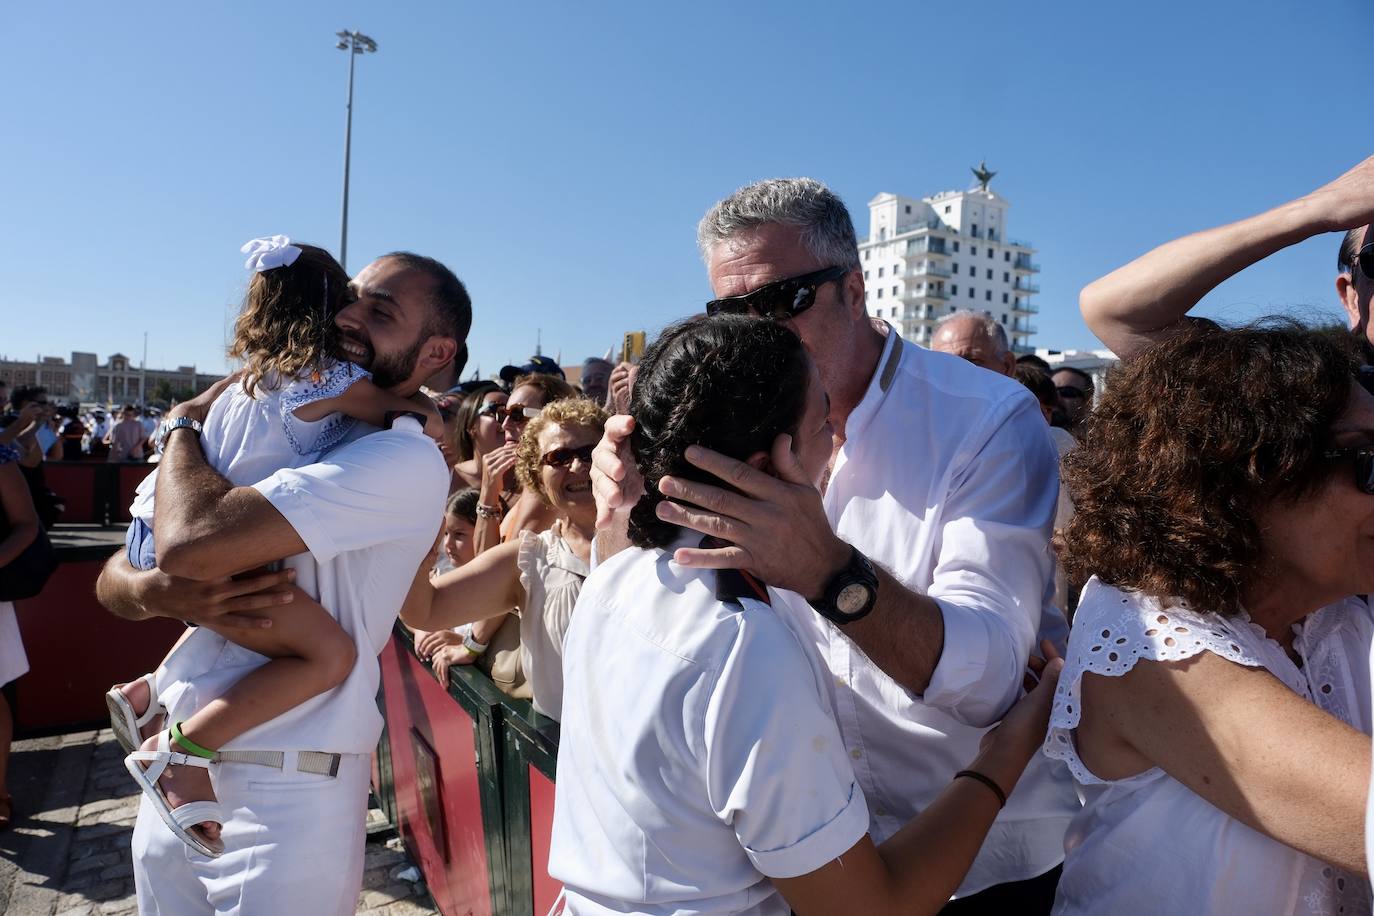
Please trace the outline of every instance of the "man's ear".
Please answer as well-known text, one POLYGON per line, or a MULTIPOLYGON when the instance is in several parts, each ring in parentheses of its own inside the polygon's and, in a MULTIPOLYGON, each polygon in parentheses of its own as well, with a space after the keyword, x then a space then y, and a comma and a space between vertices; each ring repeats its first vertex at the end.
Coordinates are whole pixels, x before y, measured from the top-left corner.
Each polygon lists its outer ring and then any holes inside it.
POLYGON ((428 338, 421 348, 419 368, 423 370, 424 378, 428 376, 451 363, 457 354, 459 347, 457 341, 450 337, 436 335, 428 338))
POLYGON ((856 317, 867 317, 867 311, 863 276, 860 269, 856 268, 851 270, 842 278, 841 286, 845 299, 845 304, 856 317))
POLYGON ((1359 306, 1359 295, 1353 277, 1353 271, 1339 274, 1336 279, 1336 290, 1346 314, 1348 323, 1351 329, 1362 334, 1369 315, 1362 315, 1359 306))

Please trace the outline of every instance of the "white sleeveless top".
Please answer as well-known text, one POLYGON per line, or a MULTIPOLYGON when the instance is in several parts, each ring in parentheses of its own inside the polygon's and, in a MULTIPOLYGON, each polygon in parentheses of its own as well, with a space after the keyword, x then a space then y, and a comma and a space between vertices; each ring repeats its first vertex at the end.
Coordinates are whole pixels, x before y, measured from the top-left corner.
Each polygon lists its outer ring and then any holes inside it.
POLYGON ((561 720, 563 689, 563 644, 582 585, 589 573, 589 565, 577 556, 562 535, 563 523, 560 519, 549 529, 541 533, 521 532, 517 563, 526 597, 523 607, 519 609, 522 667, 531 688, 535 710, 556 720, 561 720))
POLYGON ((1095 578, 1086 585, 1074 621, 1065 667, 1055 697, 1044 753, 1065 761, 1081 788, 1086 803, 1064 838, 1067 854, 1053 912, 1057 915, 1111 913, 1115 916, 1154 916, 1161 913, 1254 914, 1369 914, 1370 883, 1269 838, 1219 810, 1158 767, 1120 780, 1102 780, 1089 771, 1076 752, 1073 733, 1079 722, 1083 672, 1121 677, 1139 660, 1178 661, 1209 651, 1238 664, 1266 669, 1288 687, 1332 715, 1367 733, 1371 732, 1369 655, 1374 618, 1366 601, 1353 597, 1318 610, 1295 627, 1294 649, 1304 664, 1297 666, 1280 646, 1244 615, 1232 618, 1196 613, 1173 601, 1165 602, 1105 585, 1095 578))

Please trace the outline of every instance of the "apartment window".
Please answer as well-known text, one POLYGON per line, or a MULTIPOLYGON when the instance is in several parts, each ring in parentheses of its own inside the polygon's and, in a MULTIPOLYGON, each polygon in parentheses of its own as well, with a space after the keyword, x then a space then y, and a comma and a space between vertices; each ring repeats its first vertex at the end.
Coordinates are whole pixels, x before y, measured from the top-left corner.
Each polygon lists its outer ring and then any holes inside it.
POLYGON ((1005 253, 1004 251, 1004 261, 1010 261, 1010 251, 1006 251, 1005 253))
POLYGON ((944 208, 944 213, 948 215, 951 211, 951 206, 947 204, 944 208))
POLYGON ((976 291, 973 287, 969 287, 968 294, 969 298, 973 299, 976 298, 976 291))
POLYGON ((975 223, 971 225, 971 234, 975 237, 977 237, 979 233, 978 224, 975 223))
POLYGON ((866 281, 869 279, 869 271, 865 270, 863 273, 863 276, 866 281))
POLYGON ((1003 272, 1003 282, 1010 282, 1010 277, 1009 272, 1003 272))
MULTIPOLYGON (((970 246, 970 256, 977 256, 977 246, 970 246)), ((974 234, 976 237, 976 226, 974 234)))
POLYGON ((864 260, 868 261, 871 253, 871 249, 864 251, 864 260))
POLYGON ((953 273, 957 275, 959 272, 959 266, 957 262, 952 263, 952 269, 953 273))
POLYGON ((1001 322, 1005 325, 1008 321, 1008 315, 1004 312, 1001 317, 1001 322))
POLYGON ((988 289, 985 293, 985 301, 992 301, 992 291, 988 289))
POLYGON ((987 256, 990 260, 994 257, 994 252, 990 246, 987 250, 987 256))
POLYGON ((1002 303, 1007 304, 1009 300, 1008 294, 1003 292, 1002 297, 1002 303))
POLYGON ((990 268, 986 272, 986 279, 991 280, 993 279, 993 272, 990 268))
POLYGON ((891 289, 891 294, 895 297, 899 295, 899 287, 895 285, 891 289))
POLYGON ((953 305, 949 305, 949 313, 953 313, 957 311, 957 306, 953 305))
POLYGON ((911 213, 911 206, 909 205, 905 205, 904 210, 904 211, 907 215, 911 213))
POLYGON ((969 265, 969 270, 968 272, 970 276, 977 276, 977 270, 975 265, 969 265))
POLYGON ((877 275, 879 278, 883 277, 885 269, 884 267, 879 267, 877 275))
POLYGON ((881 307, 876 310, 876 317, 881 318, 884 316, 884 311, 881 307))
POLYGON ((884 289, 880 288, 877 291, 877 298, 881 299, 883 296, 883 290, 884 289))
POLYGON ((959 243, 956 239, 952 244, 952 249, 954 253, 959 253, 959 243))
POLYGON ((950 289, 950 294, 953 296, 958 294, 958 288, 957 284, 951 284, 950 289))

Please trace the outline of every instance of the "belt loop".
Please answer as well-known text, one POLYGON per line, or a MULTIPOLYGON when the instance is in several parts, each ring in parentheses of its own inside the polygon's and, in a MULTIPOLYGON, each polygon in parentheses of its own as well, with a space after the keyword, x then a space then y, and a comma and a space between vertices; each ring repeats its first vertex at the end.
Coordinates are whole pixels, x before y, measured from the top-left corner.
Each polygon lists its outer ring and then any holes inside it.
POLYGON ((288 750, 283 752, 282 772, 286 773, 298 771, 298 752, 294 750, 288 750))

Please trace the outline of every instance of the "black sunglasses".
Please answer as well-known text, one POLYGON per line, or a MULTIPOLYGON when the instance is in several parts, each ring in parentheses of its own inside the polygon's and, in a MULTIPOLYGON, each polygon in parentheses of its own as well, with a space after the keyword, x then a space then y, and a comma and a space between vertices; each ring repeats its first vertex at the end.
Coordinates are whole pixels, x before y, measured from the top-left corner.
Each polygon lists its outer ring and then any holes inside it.
POLYGON ((1073 398, 1084 399, 1088 396, 1084 390, 1071 386, 1059 386, 1056 388, 1058 395, 1062 398, 1073 398))
POLYGON ((1352 263, 1352 268, 1351 272, 1353 277, 1354 267, 1357 265, 1367 278, 1374 279, 1374 241, 1363 246, 1357 253, 1352 263))
POLYGON ((745 295, 715 299, 706 303, 705 311, 708 316, 724 313, 737 314, 752 313, 776 320, 786 320, 802 313, 813 305, 819 288, 828 282, 840 279, 848 273, 851 268, 834 266, 800 276, 778 280, 760 287, 745 295))
POLYGON ((1374 447, 1369 446, 1337 448, 1325 450, 1321 456, 1326 459, 1353 459, 1355 471, 1355 483, 1359 490, 1365 494, 1374 495, 1374 447))
POLYGON ((484 406, 477 411, 477 416, 491 416, 499 423, 503 423, 508 418, 517 423, 522 423, 541 415, 543 409, 517 406, 510 408, 502 404, 491 403, 484 406))
POLYGON ((565 469, 570 468, 575 459, 581 461, 584 466, 590 466, 592 455, 595 445, 590 444, 576 448, 558 448, 543 455, 540 460, 540 465, 565 469))

